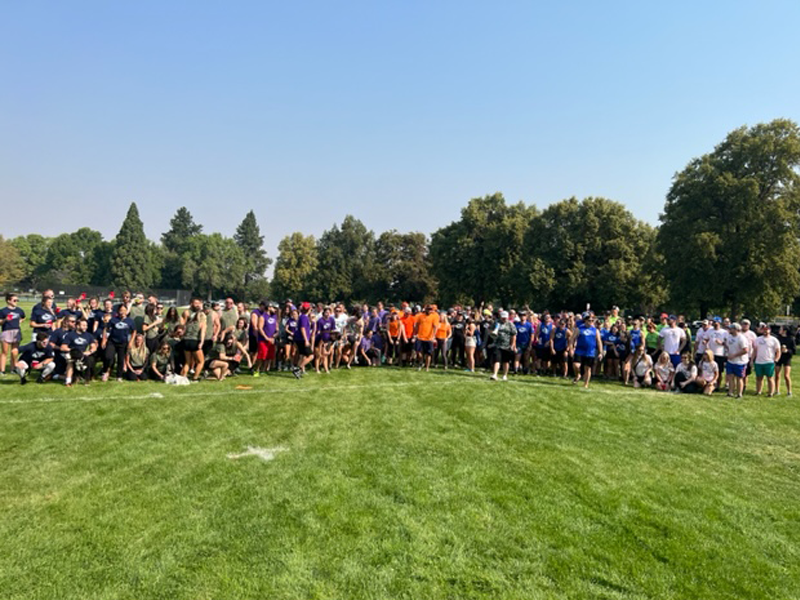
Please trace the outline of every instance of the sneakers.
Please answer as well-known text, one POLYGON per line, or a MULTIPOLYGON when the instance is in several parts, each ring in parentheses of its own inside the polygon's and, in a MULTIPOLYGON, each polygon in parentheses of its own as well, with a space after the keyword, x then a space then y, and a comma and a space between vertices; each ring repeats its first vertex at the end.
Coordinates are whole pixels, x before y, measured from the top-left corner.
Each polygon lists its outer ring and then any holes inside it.
POLYGON ((255 379, 256 378, 260 377, 260 372, 258 371, 253 371, 252 375, 255 379))
POLYGON ((297 367, 293 367, 291 373, 292 371, 292 373, 296 379, 300 379, 302 375, 301 372, 301 370, 297 367))
POLYGON ((494 381, 498 381, 498 379, 497 375, 494 374, 490 376, 490 380, 494 381))
POLYGON ((101 381, 104 382, 108 381, 109 375, 109 373, 105 372, 107 373, 103 373, 101 377, 101 381))
POLYGON ((502 380, 503 381, 508 381, 508 377, 505 375, 503 375, 502 380))
POLYGON ((20 376, 20 384, 22 385, 26 385, 28 381, 27 380, 27 374, 20 376))

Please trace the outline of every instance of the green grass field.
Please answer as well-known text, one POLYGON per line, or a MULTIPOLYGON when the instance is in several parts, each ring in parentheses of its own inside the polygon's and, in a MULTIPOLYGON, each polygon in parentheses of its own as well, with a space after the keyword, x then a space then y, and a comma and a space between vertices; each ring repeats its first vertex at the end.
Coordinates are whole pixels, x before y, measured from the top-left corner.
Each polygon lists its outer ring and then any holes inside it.
POLYGON ((416 598, 800 598, 800 410, 795 399, 746 397, 743 401, 639 392, 600 382, 587 392, 556 380, 528 377, 505 383, 459 373, 402 371, 386 368, 307 376, 301 381, 282 375, 244 377, 177 388, 155 383, 100 383, 68 389, 56 384, 21 386, 9 375, 0 386, 0 454, 4 468, 0 488, 0 598, 416 598), (268 462, 254 456, 230 459, 250 446, 285 449, 268 462))

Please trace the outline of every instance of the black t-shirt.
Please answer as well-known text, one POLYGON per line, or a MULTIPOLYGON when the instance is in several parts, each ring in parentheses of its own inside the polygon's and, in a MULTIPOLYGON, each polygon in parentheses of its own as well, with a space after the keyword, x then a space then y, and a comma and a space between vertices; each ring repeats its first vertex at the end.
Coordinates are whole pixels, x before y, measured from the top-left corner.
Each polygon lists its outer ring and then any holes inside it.
POLYGON ((463 320, 459 321, 453 321, 451 324, 452 332, 452 336, 462 341, 465 337, 466 324, 463 320))
POLYGON ((41 362, 49 358, 54 358, 53 348, 48 345, 44 348, 39 347, 36 342, 32 342, 20 348, 19 360, 26 362, 30 367, 35 363, 41 362))
POLYGON ((94 337, 90 332, 79 333, 76 331, 71 331, 64 336, 63 342, 71 349, 77 349, 84 353, 95 341, 94 337))

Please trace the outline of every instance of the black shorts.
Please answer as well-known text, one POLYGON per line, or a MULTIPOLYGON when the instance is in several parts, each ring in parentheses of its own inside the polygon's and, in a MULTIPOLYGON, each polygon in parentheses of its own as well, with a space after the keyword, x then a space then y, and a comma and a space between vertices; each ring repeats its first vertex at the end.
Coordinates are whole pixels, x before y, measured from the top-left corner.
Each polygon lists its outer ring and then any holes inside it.
POLYGON ((414 350, 414 346, 413 342, 409 341, 406 341, 402 342, 401 347, 403 353, 410 353, 414 350))
POLYGON ((510 349, 502 349, 495 347, 494 350, 493 363, 509 363, 513 361, 515 357, 515 353, 510 349))
POLYGON ((791 362, 792 356, 787 354, 782 354, 780 360, 776 363, 776 367, 791 366, 791 362))
POLYGON ((552 356, 551 350, 548 345, 544 347, 536 347, 536 354, 539 360, 546 361, 551 360, 552 356))
POLYGON ((568 362, 568 354, 566 350, 555 350, 552 356, 552 360, 557 364, 563 364, 568 362))
POLYGON ((303 356, 311 356, 313 353, 311 346, 302 340, 295 343, 298 353, 303 356))
POLYGON ((184 351, 189 352, 197 352, 201 347, 200 341, 191 339, 183 339, 183 345, 184 351))
POLYGON ((723 356, 714 356, 714 359, 718 366, 719 372, 721 374, 726 372, 727 357, 723 356))
POLYGON ((432 355, 434 351, 434 341, 429 341, 419 340, 420 350, 423 354, 428 355, 432 355))

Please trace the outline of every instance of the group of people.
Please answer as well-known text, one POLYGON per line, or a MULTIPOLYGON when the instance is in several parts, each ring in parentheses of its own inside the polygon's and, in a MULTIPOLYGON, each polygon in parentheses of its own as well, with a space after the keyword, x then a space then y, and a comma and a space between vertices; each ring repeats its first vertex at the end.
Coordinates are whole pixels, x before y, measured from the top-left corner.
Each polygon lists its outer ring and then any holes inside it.
POLYGON ((67 298, 65 307, 56 307, 52 290, 46 290, 31 312, 29 323, 34 339, 22 345, 22 323, 27 319, 14 293, 6 295, 7 308, 0 310, 2 351, 0 373, 5 375, 8 356, 23 385, 32 372, 39 382, 61 380, 68 386, 79 380, 89 384, 97 375, 104 382, 114 374, 117 380, 165 380, 176 375, 194 381, 204 378, 221 379, 246 372, 258 377, 271 371, 286 371, 301 379, 308 370, 327 374, 331 369, 387 365, 428 370, 434 368, 487 369, 492 380, 507 380, 510 373, 569 378, 587 388, 593 375, 622 381, 623 385, 686 393, 724 392, 741 398, 752 371, 756 378, 755 394, 762 394, 765 379, 769 396, 779 393, 782 379, 787 395, 791 395, 791 360, 796 348, 795 331, 785 325, 775 332, 764 322, 753 329, 750 322, 716 318, 702 321, 694 334, 682 316, 662 314, 658 317, 621 317, 616 306, 602 315, 564 311, 557 313, 494 309, 491 305, 440 310, 435 304, 386 306, 382 303, 347 308, 344 304, 262 302, 253 309, 231 298, 209 303, 195 297, 185 310, 164 306, 156 297, 124 292, 120 301, 67 298))

